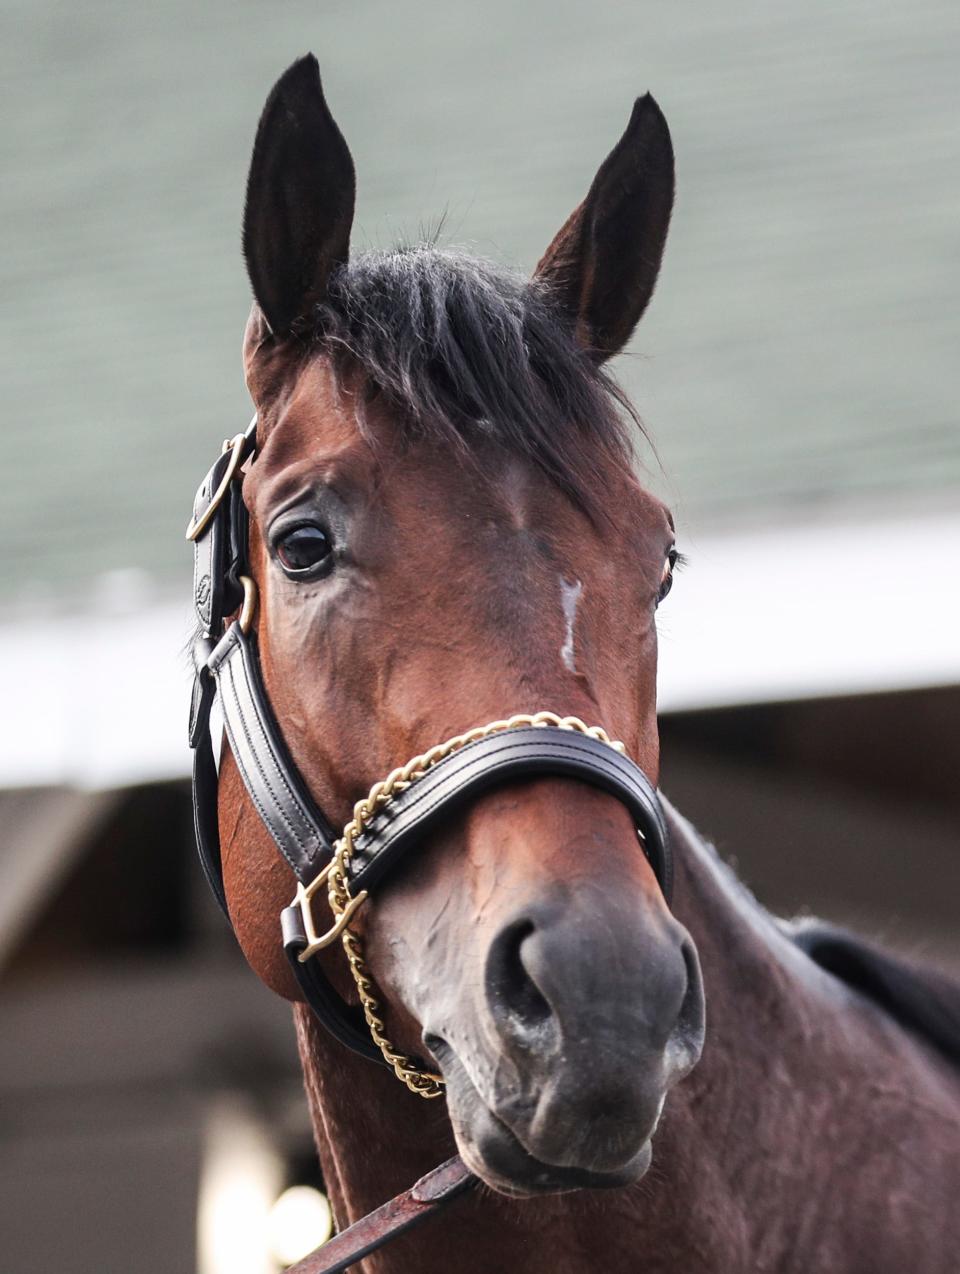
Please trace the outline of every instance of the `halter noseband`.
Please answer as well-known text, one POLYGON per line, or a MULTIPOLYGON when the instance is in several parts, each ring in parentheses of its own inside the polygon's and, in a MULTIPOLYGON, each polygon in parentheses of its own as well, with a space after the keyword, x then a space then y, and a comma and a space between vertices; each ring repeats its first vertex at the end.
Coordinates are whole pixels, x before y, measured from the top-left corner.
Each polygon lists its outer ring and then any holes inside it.
POLYGON ((228 920, 220 854, 217 800, 218 776, 210 725, 212 704, 218 699, 230 748, 249 797, 297 881, 295 900, 281 914, 282 943, 303 995, 322 1024, 340 1042, 362 1056, 389 1064, 410 1089, 428 1098, 442 1094, 443 1079, 395 1050, 388 1039, 358 938, 349 922, 376 884, 445 817, 497 785, 547 775, 576 778, 615 796, 630 810, 645 853, 668 903, 672 887, 672 862, 660 800, 645 774, 601 728, 548 712, 508 718, 469 731, 418 756, 374 786, 339 838, 313 799, 286 746, 263 685, 253 624, 258 594, 248 564, 248 521, 241 490, 241 467, 256 455, 256 416, 247 430, 227 443, 197 492, 187 538, 194 543, 194 601, 199 628, 193 651, 195 671, 188 740, 194 750, 193 795, 195 829, 201 865, 217 900, 228 920), (345 1002, 330 984, 315 957, 319 950, 340 937, 360 996, 361 1010, 345 1002), (325 887, 334 920, 329 932, 318 935, 312 908, 317 894, 325 887))

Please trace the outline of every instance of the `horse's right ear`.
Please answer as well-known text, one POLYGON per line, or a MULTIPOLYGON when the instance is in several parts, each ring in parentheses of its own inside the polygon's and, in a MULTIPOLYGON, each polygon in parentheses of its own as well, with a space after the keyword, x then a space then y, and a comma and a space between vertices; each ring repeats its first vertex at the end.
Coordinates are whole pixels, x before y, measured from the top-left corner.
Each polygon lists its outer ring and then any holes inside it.
POLYGON ((331 270, 347 261, 355 198, 355 177, 352 157, 324 99, 316 58, 311 53, 293 64, 280 78, 269 95, 258 126, 248 179, 243 231, 243 249, 255 299, 274 334, 283 335, 324 296, 331 270))

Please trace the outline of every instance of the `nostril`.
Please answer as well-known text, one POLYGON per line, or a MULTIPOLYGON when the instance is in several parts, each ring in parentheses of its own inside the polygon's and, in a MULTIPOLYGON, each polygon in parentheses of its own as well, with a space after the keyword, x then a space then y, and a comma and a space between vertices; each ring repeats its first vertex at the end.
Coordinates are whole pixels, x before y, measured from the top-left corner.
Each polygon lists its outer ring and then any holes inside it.
POLYGON ((432 1059, 441 1069, 450 1055, 450 1048, 446 1041, 434 1033, 424 1032, 423 1037, 423 1042, 430 1055, 428 1062, 432 1059))
POLYGON ((506 927, 492 944, 487 963, 487 992, 492 1011, 498 1021, 524 1033, 534 1031, 552 1017, 551 1007, 531 976, 524 958, 524 946, 535 933, 535 924, 530 920, 520 920, 506 927))
POLYGON ((681 949, 686 971, 686 986, 674 1032, 674 1039, 684 1056, 680 1062, 680 1069, 685 1072, 694 1065, 702 1050, 705 1025, 705 1009, 701 971, 696 949, 690 937, 685 937, 681 945, 681 949))

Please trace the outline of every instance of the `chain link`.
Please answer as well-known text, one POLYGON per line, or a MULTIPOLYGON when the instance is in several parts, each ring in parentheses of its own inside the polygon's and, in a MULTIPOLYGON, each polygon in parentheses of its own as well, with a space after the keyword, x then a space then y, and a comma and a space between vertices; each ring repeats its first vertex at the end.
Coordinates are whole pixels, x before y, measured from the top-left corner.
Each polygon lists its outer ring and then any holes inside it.
MULTIPOLYGON (((551 727, 580 733, 598 740, 625 754, 624 744, 611 739, 601 727, 587 725, 577 717, 561 717, 551 712, 544 711, 529 715, 517 715, 490 723, 454 737, 415 757, 374 785, 369 794, 355 805, 353 815, 338 841, 328 877, 328 901, 336 922, 354 900, 350 893, 348 875, 354 844, 371 820, 395 795, 409 787, 440 761, 470 743, 511 729, 523 727, 551 727)), ((440 1097, 445 1089, 442 1076, 421 1069, 408 1057, 396 1049, 387 1036, 379 1002, 365 962, 361 941, 348 925, 341 932, 341 939, 371 1036, 395 1074, 410 1090, 427 1099, 440 1097)))

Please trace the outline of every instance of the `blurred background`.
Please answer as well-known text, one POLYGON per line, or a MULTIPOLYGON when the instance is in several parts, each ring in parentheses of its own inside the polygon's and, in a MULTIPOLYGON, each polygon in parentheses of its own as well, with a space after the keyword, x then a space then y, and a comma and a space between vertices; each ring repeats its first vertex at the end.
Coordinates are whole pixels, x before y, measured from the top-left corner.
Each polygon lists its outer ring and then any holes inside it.
POLYGON ((328 99, 354 153, 360 183, 355 247, 393 244, 443 225, 443 239, 529 271, 623 129, 635 95, 650 88, 668 116, 678 158, 678 203, 659 289, 631 349, 616 365, 657 446, 643 453, 650 483, 671 502, 689 564, 661 613, 662 785, 773 909, 822 913, 959 974, 957 816, 960 811, 960 426, 957 408, 960 269, 960 20, 956 4, 936 0, 618 3, 332 0, 328 2, 3 0, 0 21, 3 227, 0 364, 5 405, 0 575, 0 1085, 0 1235, 4 1269, 269 1274, 323 1238, 324 1213, 288 1013, 246 970, 194 866, 185 738, 190 557, 182 536, 195 488, 221 443, 250 419, 238 352, 250 298, 238 242, 246 168, 259 108, 278 73, 309 48, 318 54, 328 99))

